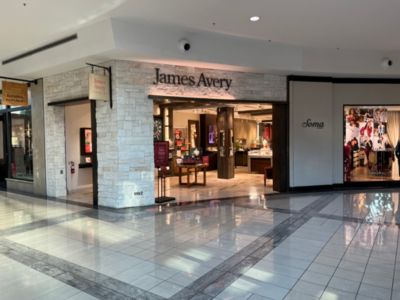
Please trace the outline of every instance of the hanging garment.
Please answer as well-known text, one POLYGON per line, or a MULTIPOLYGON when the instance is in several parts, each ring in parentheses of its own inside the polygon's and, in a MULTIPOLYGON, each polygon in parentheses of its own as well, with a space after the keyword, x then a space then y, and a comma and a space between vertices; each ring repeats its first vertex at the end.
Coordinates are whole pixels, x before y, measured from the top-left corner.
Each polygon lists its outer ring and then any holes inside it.
POLYGON ((400 139, 397 143, 397 144, 395 148, 395 155, 397 159, 399 172, 399 177, 400 175, 400 139))

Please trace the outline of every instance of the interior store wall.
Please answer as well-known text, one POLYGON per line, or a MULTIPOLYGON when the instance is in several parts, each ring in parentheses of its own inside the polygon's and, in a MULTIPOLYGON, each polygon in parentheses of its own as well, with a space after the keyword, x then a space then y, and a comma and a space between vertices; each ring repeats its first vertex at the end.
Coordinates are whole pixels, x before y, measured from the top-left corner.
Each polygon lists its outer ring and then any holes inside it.
POLYGON ((246 139, 246 145, 249 147, 256 139, 257 141, 257 122, 253 120, 239 119, 234 119, 234 137, 235 141, 238 139, 246 139))
POLYGON ((66 147, 66 152, 67 188, 68 192, 84 188, 92 186, 92 168, 79 168, 79 164, 81 159, 80 148, 80 128, 91 128, 91 124, 90 103, 67 106, 65 108, 65 125, 66 147), (75 173, 71 174, 69 162, 73 161, 75 165, 75 173))
POLYGON ((344 130, 343 115, 344 105, 400 105, 400 84, 356 84, 321 82, 310 82, 290 81, 290 97, 290 187, 339 184, 343 184, 343 134, 344 130), (308 120, 324 122, 324 128, 303 127, 303 123, 308 120))
POLYGON ((188 128, 188 121, 191 120, 199 121, 200 117, 200 115, 199 114, 191 113, 175 110, 173 113, 173 128, 188 128))

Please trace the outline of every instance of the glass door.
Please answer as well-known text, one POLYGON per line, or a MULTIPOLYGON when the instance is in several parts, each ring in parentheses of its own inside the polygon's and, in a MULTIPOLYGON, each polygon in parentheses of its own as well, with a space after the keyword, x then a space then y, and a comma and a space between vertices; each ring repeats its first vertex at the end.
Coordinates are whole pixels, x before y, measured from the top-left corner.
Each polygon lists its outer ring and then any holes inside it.
POLYGON ((1 114, 0 117, 0 188, 5 188, 6 186, 6 180, 5 180, 8 176, 8 164, 6 152, 7 147, 6 146, 6 136, 7 136, 5 120, 5 114, 1 114))

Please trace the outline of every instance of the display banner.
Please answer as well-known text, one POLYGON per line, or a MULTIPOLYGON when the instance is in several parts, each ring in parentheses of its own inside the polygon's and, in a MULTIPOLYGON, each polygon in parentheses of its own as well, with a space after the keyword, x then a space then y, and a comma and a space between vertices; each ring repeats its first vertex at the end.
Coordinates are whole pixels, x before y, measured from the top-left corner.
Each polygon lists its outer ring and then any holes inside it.
POLYGON ((158 142, 154 142, 154 156, 155 168, 160 168, 169 166, 169 142, 167 141, 162 141, 158 142))
POLYGON ((28 104, 28 85, 25 83, 19 83, 7 81, 3 81, 2 84, 2 105, 15 106, 27 106, 28 104))
POLYGON ((103 75, 91 73, 90 75, 89 73, 89 98, 90 100, 94 100, 109 101, 110 99, 109 77, 107 75, 103 75))

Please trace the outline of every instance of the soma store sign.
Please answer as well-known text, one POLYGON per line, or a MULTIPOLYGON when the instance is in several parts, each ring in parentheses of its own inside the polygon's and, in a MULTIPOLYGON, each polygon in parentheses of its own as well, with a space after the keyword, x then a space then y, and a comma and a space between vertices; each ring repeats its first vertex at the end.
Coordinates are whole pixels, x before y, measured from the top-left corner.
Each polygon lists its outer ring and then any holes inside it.
POLYGON ((306 121, 302 122, 302 127, 305 128, 310 128, 323 129, 325 125, 323 121, 314 121, 310 118, 309 117, 306 121))
POLYGON ((232 79, 226 78, 220 78, 207 76, 202 72, 199 76, 163 73, 161 72, 160 68, 155 68, 155 81, 153 81, 153 85, 164 84, 180 86, 199 87, 222 89, 228 91, 232 84, 232 79))
POLYGON ((2 105, 13 106, 27 106, 28 104, 28 85, 25 83, 19 83, 6 81, 2 81, 2 105))

